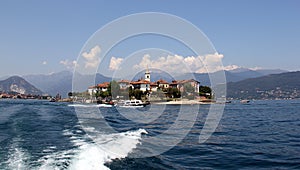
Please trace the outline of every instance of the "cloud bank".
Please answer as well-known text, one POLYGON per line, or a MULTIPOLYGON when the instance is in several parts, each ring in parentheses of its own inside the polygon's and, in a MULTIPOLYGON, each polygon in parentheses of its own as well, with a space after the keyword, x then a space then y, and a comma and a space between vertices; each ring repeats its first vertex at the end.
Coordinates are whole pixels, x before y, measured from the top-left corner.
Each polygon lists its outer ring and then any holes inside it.
MULTIPOLYGON (((211 73, 222 70, 229 71, 244 68, 244 67, 236 65, 231 65, 223 66, 222 61, 224 57, 223 54, 216 53, 214 54, 210 54, 202 56, 184 56, 178 55, 156 56, 150 56, 149 54, 145 54, 143 57, 138 60, 136 58, 131 60, 122 58, 113 57, 110 59, 109 68, 110 71, 114 71, 121 70, 127 72, 131 72, 131 70, 134 74, 137 70, 143 70, 147 68, 157 69, 165 71, 171 73, 176 73, 180 74, 185 73, 211 73), (121 65, 125 63, 126 60, 126 65, 121 68, 121 65)), ((256 68, 249 68, 252 70, 262 69, 258 67, 256 68)))
POLYGON ((136 64, 133 68, 138 69, 143 69, 147 68, 147 66, 151 68, 163 69, 164 70, 172 73, 176 72, 185 73, 193 72, 200 73, 214 72, 217 71, 222 70, 225 68, 221 65, 221 61, 224 56, 221 54, 216 53, 214 54, 210 54, 203 56, 190 56, 184 57, 180 55, 174 55, 162 56, 155 59, 151 59, 153 58, 148 54, 144 55, 140 63, 136 64))

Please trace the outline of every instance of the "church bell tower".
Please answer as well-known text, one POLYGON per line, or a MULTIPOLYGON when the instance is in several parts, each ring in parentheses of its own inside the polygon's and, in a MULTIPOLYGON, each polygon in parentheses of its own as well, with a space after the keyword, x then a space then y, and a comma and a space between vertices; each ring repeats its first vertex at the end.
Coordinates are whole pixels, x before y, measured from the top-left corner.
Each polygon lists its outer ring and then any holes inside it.
POLYGON ((150 73, 148 67, 147 68, 147 69, 145 73, 145 80, 151 82, 150 79, 150 73))

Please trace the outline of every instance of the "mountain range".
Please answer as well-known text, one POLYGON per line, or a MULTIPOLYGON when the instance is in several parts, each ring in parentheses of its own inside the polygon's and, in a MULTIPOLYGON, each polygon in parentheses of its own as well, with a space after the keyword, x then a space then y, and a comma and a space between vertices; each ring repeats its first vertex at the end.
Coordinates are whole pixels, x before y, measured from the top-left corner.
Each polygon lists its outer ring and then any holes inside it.
MULTIPOLYGON (((253 70, 245 68, 237 68, 239 69, 229 70, 224 70, 225 77, 226 79, 226 83, 232 82, 236 82, 250 78, 254 78, 263 76, 271 74, 277 74, 286 72, 288 71, 278 69, 266 70, 268 69, 254 70, 253 70)), ((184 79, 184 77, 190 77, 194 76, 197 81, 201 81, 199 82, 203 85, 209 86, 211 85, 209 76, 211 75, 212 76, 217 75, 221 72, 219 71, 212 73, 209 74, 205 73, 190 73, 179 76, 179 79, 184 79)))
MULTIPOLYGON (((72 91, 73 73, 69 71, 62 71, 57 73, 47 74, 29 75, 23 76, 26 80, 33 84, 36 87, 40 89, 45 93, 53 96, 59 93, 61 96, 66 97, 68 93, 72 91)), ((80 87, 77 91, 83 91, 87 90, 88 86, 92 85, 94 84, 89 84, 86 82, 90 82, 90 80, 95 80, 96 83, 111 81, 111 78, 109 77, 104 76, 100 74, 92 75, 82 75, 78 73, 76 75, 76 82, 73 83, 75 83, 80 87)))
MULTIPOLYGON (((63 71, 51 74, 47 74, 29 75, 23 76, 26 80, 45 93, 52 95, 56 95, 58 93, 62 95, 63 97, 67 96, 68 92, 72 91, 72 87, 73 73, 69 71, 63 71)), ((287 71, 282 70, 256 70, 254 71, 249 69, 243 68, 233 70, 229 71, 225 71, 226 79, 227 82, 235 82, 249 78, 253 78, 262 76, 270 74, 275 74, 285 72, 287 71)), ((210 84, 209 74, 205 73, 192 73, 184 74, 177 76, 173 77, 167 73, 156 70, 151 70, 151 81, 156 81, 160 79, 163 79, 169 82, 175 79, 180 80, 193 78, 200 82, 202 86, 203 85, 209 86, 210 84)), ((87 90, 88 86, 104 82, 112 81, 112 78, 103 75, 98 73, 95 75, 83 75, 76 72, 76 82, 73 83, 78 87, 78 91, 83 91, 87 90)), ((144 72, 140 72, 133 76, 129 77, 125 77, 125 79, 136 80, 144 77, 144 72)), ((210 74, 216 74, 215 72, 210 74)))
POLYGON ((227 83, 227 97, 237 99, 287 99, 300 98, 300 71, 295 72, 291 72, 276 74, 272 74, 260 77, 255 78, 251 78, 236 82, 227 83))
MULTIPOLYGON (((232 98, 262 99, 267 98, 294 98, 300 96, 298 93, 300 86, 300 79, 298 79, 300 72, 289 72, 282 70, 257 70, 243 69, 239 68, 234 70, 224 71, 226 77, 227 87, 227 97, 232 98)), ((76 86, 77 91, 83 91, 87 90, 88 86, 104 82, 108 82, 113 79, 110 77, 104 76, 98 73, 95 75, 84 75, 76 73, 76 79, 73 79, 73 73, 68 71, 63 71, 58 73, 48 74, 28 75, 21 77, 14 76, 0 82, 0 91, 11 91, 29 94, 48 94, 53 96, 58 93, 64 97, 67 97, 68 92, 72 91, 72 83, 77 85, 76 86)), ((151 81, 156 81, 160 79, 163 79, 169 82, 173 80, 191 79, 192 78, 198 80, 203 85, 210 86, 210 83, 209 74, 205 73, 194 73, 184 74, 173 77, 167 73, 156 70, 151 70, 151 81)), ((144 71, 136 74, 133 78, 127 77, 130 80, 136 80, 144 77, 144 71)), ((217 74, 220 72, 212 73, 210 75, 217 74)))
POLYGON ((22 94, 41 95, 43 92, 32 85, 23 78, 18 76, 13 76, 1 81, 0 82, 0 92, 4 92, 8 93, 13 92, 21 94, 22 94))
MULTIPOLYGON (((279 69, 267 69, 253 70, 246 68, 237 68, 237 69, 225 71, 224 72, 226 78, 226 82, 236 82, 250 78, 254 78, 263 76, 271 74, 277 74, 287 72, 289 71, 287 71, 279 69)), ((154 70, 152 71, 151 72, 151 79, 152 81, 156 81, 160 79, 163 79, 169 82, 170 82, 175 79, 179 80, 190 79, 194 79, 200 82, 202 84, 200 85, 210 86, 210 80, 209 76, 217 75, 222 71, 218 71, 213 73, 207 74, 209 73, 187 73, 179 75, 173 76, 165 72, 163 72, 159 70, 154 70)), ((138 79, 142 77, 144 77, 144 72, 141 72, 134 76, 134 79, 138 79)))

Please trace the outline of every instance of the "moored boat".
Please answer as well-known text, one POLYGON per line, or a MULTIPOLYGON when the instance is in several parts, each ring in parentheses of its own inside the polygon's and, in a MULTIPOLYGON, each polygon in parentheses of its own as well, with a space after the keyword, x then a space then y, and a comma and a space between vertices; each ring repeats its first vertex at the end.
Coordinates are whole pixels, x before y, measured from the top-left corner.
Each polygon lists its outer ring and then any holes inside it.
POLYGON ((133 107, 131 108, 140 107, 146 107, 144 106, 151 104, 148 102, 144 103, 140 100, 136 100, 136 99, 134 100, 126 100, 122 103, 121 103, 120 107, 133 107))

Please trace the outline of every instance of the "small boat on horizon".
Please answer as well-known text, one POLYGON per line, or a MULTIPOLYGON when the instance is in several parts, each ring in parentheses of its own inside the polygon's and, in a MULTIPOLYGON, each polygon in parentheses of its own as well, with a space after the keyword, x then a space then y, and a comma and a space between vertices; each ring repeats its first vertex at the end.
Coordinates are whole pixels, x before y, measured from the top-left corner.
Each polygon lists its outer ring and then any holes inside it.
POLYGON ((228 104, 233 102, 230 100, 226 100, 225 103, 228 104))
POLYGON ((57 99, 52 97, 52 98, 49 99, 49 102, 57 102, 57 99))
POLYGON ((248 100, 244 99, 246 100, 241 100, 240 103, 245 104, 250 102, 250 100, 248 100))

